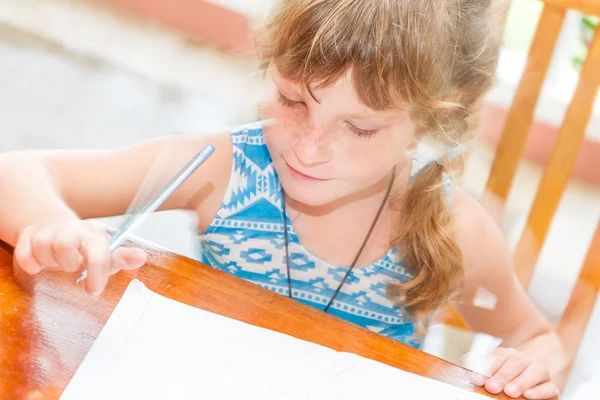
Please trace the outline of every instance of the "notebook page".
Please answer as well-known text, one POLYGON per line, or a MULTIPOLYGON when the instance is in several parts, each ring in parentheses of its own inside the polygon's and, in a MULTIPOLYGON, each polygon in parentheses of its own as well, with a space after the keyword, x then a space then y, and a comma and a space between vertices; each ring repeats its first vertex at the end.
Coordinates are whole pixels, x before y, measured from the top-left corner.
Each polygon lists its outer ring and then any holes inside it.
POLYGON ((151 292, 141 282, 134 280, 129 287, 62 396, 63 400, 80 399, 266 399, 362 399, 366 398, 389 399, 408 398, 417 393, 423 399, 473 400, 486 398, 446 384, 417 376, 349 353, 338 353, 332 349, 185 305, 151 292))

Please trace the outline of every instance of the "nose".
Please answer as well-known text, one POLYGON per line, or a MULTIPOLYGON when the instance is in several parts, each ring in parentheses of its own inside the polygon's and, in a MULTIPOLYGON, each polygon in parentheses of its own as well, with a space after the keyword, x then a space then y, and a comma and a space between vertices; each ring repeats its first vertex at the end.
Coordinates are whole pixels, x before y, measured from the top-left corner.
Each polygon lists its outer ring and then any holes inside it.
POLYGON ((293 150, 297 159, 304 167, 308 167, 326 163, 331 160, 332 150, 332 145, 330 135, 327 134, 325 126, 312 126, 307 129, 301 131, 294 140, 293 150))

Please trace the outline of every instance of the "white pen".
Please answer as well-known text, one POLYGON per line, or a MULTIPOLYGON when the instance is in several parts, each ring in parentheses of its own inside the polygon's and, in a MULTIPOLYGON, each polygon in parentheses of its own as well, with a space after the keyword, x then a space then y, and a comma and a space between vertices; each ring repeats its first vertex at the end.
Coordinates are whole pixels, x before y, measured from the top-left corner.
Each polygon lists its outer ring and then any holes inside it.
MULTIPOLYGON (((139 225, 143 216, 156 211, 162 204, 167 199, 194 173, 197 168, 201 165, 214 153, 215 149, 213 145, 207 145, 198 153, 174 176, 161 189, 156 195, 152 198, 137 212, 129 216, 121 228, 112 236, 109 248, 111 253, 121 246, 125 240, 127 233, 139 225)), ((84 270, 75 283, 78 283, 87 278, 87 270, 84 270)))

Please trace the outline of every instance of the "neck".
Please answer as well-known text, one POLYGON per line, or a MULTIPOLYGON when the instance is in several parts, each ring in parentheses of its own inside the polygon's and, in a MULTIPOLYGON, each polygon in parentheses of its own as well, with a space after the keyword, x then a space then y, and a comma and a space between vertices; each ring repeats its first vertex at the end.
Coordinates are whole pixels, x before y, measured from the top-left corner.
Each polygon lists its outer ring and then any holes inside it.
MULTIPOLYGON (((286 197, 286 206, 295 230, 302 245, 311 253, 333 265, 349 265, 364 240, 365 236, 372 224, 377 212, 381 206, 390 183, 391 172, 377 183, 361 191, 331 203, 317 207, 307 205, 286 197)), ((389 249, 391 231, 390 200, 385 205, 356 267, 368 264, 382 257, 389 249)), ((397 166, 390 199, 402 195, 408 186, 411 163, 402 163, 397 166)))

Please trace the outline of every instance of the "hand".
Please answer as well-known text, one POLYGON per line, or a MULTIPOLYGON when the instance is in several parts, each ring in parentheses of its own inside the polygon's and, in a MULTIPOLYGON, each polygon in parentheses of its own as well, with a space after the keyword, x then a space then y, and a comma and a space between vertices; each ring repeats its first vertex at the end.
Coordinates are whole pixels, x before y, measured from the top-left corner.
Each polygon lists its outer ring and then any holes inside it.
POLYGON ((44 270, 57 270, 69 272, 79 272, 85 267, 89 273, 85 283, 86 291, 93 295, 99 295, 104 289, 108 281, 109 276, 123 269, 128 270, 140 268, 147 260, 144 250, 132 248, 119 248, 111 254, 109 250, 110 235, 100 223, 93 221, 85 221, 75 220, 63 224, 46 227, 30 226, 24 229, 19 238, 14 251, 14 262, 15 266, 30 275, 35 275, 44 270))
POLYGON ((556 397, 560 394, 558 388, 551 380, 551 375, 548 366, 544 363, 527 354, 514 349, 498 348, 492 354, 492 363, 490 371, 490 378, 482 382, 475 382, 485 387, 487 391, 493 394, 498 394, 503 392, 508 396, 514 398, 524 397, 531 400, 546 399, 551 399, 556 397))

